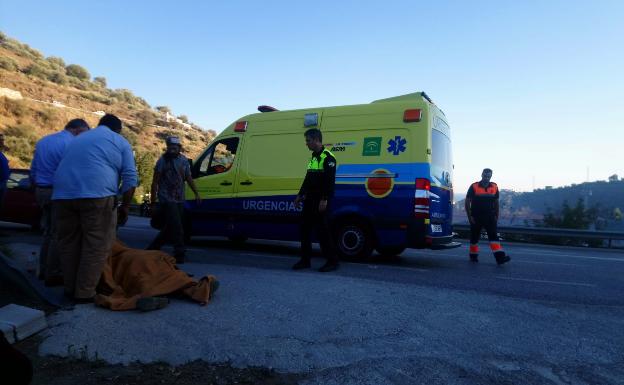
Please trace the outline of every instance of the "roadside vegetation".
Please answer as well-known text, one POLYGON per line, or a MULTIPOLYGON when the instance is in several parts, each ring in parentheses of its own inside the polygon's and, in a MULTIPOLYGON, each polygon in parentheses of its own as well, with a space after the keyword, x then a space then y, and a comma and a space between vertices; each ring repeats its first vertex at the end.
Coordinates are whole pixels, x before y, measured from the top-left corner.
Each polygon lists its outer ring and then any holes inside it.
POLYGON ((109 89, 106 77, 99 75, 93 77, 87 69, 78 64, 65 62, 63 58, 52 56, 45 57, 41 52, 0 32, 0 87, 20 92, 23 98, 14 100, 0 95, 0 133, 4 134, 7 147, 6 154, 12 168, 29 168, 35 144, 40 137, 61 130, 65 123, 72 118, 83 118, 92 126, 96 126, 102 112, 114 113, 124 120, 125 129, 122 133, 133 146, 141 185, 137 188, 136 200, 140 201, 141 194, 149 191, 154 163, 164 149, 164 138, 169 135, 175 135, 181 138, 185 154, 190 158, 196 158, 216 135, 215 131, 203 129, 190 121, 187 115, 175 116, 167 105, 153 108, 147 101, 127 89, 109 89))

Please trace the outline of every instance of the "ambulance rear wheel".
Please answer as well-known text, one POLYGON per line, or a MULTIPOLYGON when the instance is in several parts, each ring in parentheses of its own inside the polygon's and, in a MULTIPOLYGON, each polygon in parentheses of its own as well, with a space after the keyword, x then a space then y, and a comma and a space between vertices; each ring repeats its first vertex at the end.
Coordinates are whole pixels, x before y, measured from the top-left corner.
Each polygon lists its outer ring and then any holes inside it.
POLYGON ((405 247, 401 246, 390 246, 386 247, 380 247, 376 248, 377 252, 384 258, 393 257, 400 255, 405 249, 405 247))
POLYGON ((339 224, 336 229, 334 243, 335 241, 336 251, 340 259, 347 260, 365 260, 369 259, 372 253, 374 244, 373 233, 370 228, 364 223, 358 221, 356 222, 348 222, 339 224))

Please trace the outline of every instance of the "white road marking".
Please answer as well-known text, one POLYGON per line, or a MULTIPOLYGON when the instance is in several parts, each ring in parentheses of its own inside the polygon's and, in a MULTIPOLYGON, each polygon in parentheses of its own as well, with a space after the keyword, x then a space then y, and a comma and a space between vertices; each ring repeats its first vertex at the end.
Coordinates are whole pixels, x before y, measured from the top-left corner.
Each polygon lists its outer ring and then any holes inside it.
MULTIPOLYGON (((265 257, 268 256, 275 257, 279 257, 284 258, 284 256, 277 256, 269 254, 255 253, 240 253, 240 255, 251 256, 265 257)), ((287 257, 290 258, 290 257, 291 256, 287 257)))
MULTIPOLYGON (((520 250, 514 249, 508 249, 508 251, 511 251, 510 255, 527 256, 563 257, 570 258, 610 261, 624 262, 624 258, 600 257, 585 256, 579 255, 569 254, 553 253, 537 251, 538 252, 528 252, 530 251, 517 252, 520 250)), ((428 252, 430 253, 420 252, 420 256, 435 257, 436 255, 440 256, 461 257, 461 255, 442 253, 428 252)))
POLYGON ((573 266, 577 267, 581 266, 585 266, 587 265, 575 264, 562 263, 554 262, 548 262, 530 261, 526 261, 522 260, 514 259, 514 263, 519 263, 538 264, 556 265, 569 266, 573 266))
POLYGON ((592 284, 585 283, 571 282, 553 281, 547 280, 541 280, 522 278, 518 278, 502 276, 498 276, 495 278, 500 279, 518 281, 530 282, 537 283, 545 283, 549 284, 568 285, 575 286, 592 287, 596 287, 596 285, 592 284))

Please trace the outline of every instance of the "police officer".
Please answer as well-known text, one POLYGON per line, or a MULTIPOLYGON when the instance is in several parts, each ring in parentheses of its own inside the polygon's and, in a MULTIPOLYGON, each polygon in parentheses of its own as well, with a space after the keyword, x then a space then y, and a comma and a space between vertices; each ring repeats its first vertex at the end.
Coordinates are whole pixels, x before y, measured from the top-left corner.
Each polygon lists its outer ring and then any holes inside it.
POLYGON ((328 219, 327 211, 334 192, 336 165, 336 160, 332 153, 323 147, 321 131, 313 128, 306 131, 304 135, 307 147, 312 153, 305 178, 295 201, 295 205, 298 209, 303 201, 303 210, 301 230, 301 259, 293 267, 294 271, 311 267, 311 232, 315 229, 323 254, 328 261, 318 270, 322 272, 329 272, 337 269, 339 265, 334 249, 328 219))
POLYGON ((497 264, 500 265, 510 261, 510 257, 506 255, 499 241, 497 233, 497 223, 499 215, 499 191, 496 183, 491 182, 492 170, 487 168, 482 171, 482 177, 481 181, 473 183, 468 190, 465 202, 465 208, 470 224, 471 232, 469 256, 471 261, 478 262, 478 257, 479 249, 478 244, 482 228, 486 229, 491 250, 494 254, 497 264))

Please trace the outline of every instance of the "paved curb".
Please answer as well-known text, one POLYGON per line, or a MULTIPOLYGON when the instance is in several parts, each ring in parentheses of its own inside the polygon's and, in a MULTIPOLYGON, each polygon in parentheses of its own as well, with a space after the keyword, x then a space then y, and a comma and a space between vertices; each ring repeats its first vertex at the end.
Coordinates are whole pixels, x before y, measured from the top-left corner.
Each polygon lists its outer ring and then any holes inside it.
POLYGON ((47 303, 58 308, 62 308, 69 305, 68 301, 62 296, 62 292, 58 295, 44 286, 44 284, 31 274, 28 273, 21 268, 13 261, 0 252, 0 279, 18 287, 22 291, 38 297, 47 303))
POLYGON ((10 304, 0 308, 0 326, 10 343, 22 340, 47 328, 47 324, 44 311, 42 311, 14 304, 10 304))

